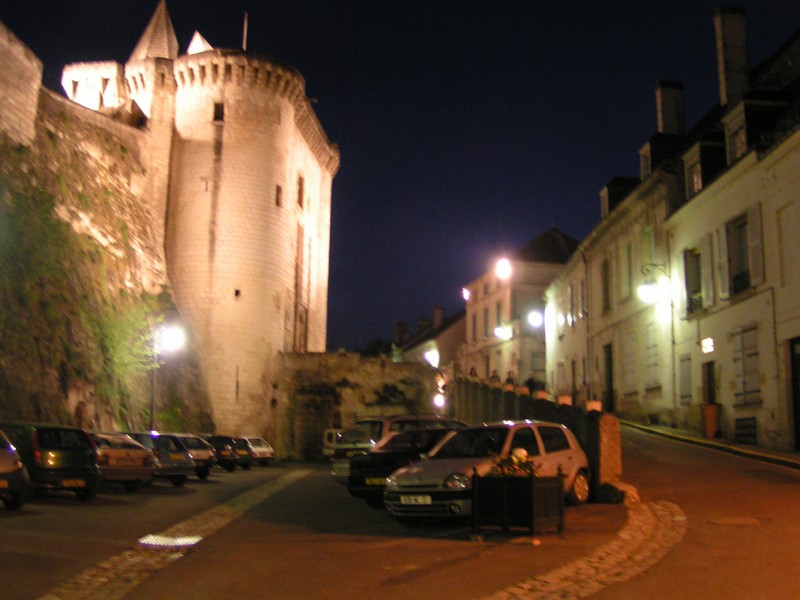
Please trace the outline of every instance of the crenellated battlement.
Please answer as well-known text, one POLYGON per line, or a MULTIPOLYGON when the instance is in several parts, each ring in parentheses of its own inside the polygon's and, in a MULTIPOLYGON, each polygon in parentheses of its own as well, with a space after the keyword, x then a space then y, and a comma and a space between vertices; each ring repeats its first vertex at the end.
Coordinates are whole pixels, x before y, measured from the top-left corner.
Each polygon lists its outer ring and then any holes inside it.
MULTIPOLYGON (((204 52, 180 56, 174 63, 174 75, 179 91, 187 93, 204 88, 223 93, 228 86, 235 86, 240 94, 242 88, 248 88, 256 95, 268 94, 286 99, 294 107, 296 124, 312 151, 329 173, 335 174, 339 164, 338 148, 330 142, 315 114, 305 94, 305 81, 301 74, 288 65, 268 56, 235 50, 212 49, 204 52)), ((138 79, 133 76, 131 85, 138 85, 138 79)))

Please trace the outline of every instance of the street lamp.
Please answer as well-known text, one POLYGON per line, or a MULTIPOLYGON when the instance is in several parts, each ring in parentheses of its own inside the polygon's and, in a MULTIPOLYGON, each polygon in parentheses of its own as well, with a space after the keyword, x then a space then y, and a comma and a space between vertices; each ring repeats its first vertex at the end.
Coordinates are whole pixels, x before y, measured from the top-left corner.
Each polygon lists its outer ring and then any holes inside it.
POLYGON ((154 428, 155 405, 156 387, 156 375, 158 367, 158 358, 162 353, 169 354, 182 348, 185 343, 185 333, 182 327, 175 325, 158 326, 153 332, 152 351, 153 363, 151 369, 151 384, 149 429, 151 432, 154 428))

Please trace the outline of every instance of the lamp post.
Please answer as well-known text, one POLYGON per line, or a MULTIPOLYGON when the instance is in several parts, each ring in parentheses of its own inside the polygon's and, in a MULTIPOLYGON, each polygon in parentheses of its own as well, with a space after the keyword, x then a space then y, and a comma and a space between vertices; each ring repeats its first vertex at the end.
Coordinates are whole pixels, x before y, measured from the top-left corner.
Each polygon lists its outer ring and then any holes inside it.
POLYGON ((185 332, 180 326, 176 325, 159 326, 153 331, 152 348, 153 363, 151 369, 151 383, 149 427, 150 432, 154 429, 155 421, 156 373, 159 366, 158 359, 161 353, 170 353, 182 348, 185 342, 185 332))

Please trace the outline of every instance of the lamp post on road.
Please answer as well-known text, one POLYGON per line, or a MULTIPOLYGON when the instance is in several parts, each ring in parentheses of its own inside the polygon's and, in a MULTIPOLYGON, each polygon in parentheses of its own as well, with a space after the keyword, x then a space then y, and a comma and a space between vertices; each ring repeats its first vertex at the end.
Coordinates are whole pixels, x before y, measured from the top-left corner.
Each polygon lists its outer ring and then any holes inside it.
POLYGON ((158 359, 161 353, 170 353, 180 349, 185 343, 185 333, 182 327, 175 325, 159 326, 153 331, 152 349, 153 363, 151 369, 151 385, 149 427, 150 432, 154 429, 155 419, 156 374, 159 366, 158 359))

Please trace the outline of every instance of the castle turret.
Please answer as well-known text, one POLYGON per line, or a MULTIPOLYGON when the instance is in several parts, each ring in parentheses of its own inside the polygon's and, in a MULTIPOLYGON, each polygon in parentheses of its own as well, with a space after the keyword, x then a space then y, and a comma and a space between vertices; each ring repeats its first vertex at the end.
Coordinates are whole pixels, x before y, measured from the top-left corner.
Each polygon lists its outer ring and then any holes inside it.
POLYGON ((264 385, 272 379, 272 359, 280 352, 325 351, 331 192, 332 179, 338 166, 338 149, 328 141, 306 97, 303 78, 290 67, 270 58, 237 50, 214 49, 197 33, 190 46, 191 52, 175 60, 176 98, 175 127, 167 238, 168 269, 178 304, 200 343, 218 429, 233 433, 244 431, 265 408, 264 385))

